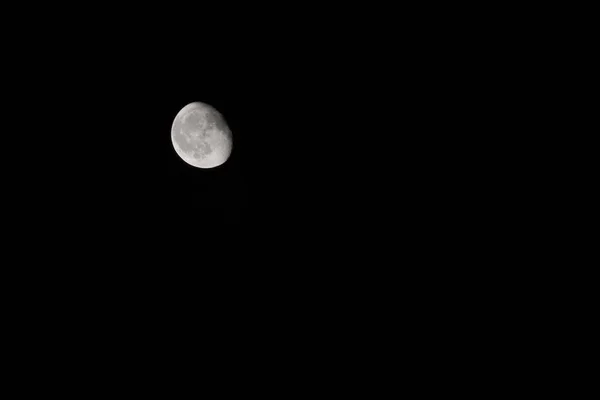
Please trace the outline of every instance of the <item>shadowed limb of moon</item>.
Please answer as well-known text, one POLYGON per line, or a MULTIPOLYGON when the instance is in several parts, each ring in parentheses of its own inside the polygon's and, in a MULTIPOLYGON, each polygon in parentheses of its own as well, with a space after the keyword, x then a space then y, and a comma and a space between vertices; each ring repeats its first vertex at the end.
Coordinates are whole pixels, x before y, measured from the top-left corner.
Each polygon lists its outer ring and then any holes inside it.
POLYGON ((172 142, 176 152, 186 163, 199 168, 214 168, 226 162, 230 155, 233 147, 232 134, 226 122, 221 114, 211 106, 200 102, 195 102, 187 105, 178 113, 174 120, 171 132, 172 142))

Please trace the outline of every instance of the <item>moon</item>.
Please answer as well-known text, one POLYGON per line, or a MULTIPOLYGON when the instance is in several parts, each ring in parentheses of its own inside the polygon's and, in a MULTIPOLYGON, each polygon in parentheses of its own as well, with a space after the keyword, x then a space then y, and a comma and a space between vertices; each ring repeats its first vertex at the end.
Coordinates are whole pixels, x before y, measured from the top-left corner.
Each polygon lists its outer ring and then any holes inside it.
POLYGON ((199 102, 189 104, 182 108, 174 119, 171 131, 172 143, 177 154, 188 164, 200 168, 213 168, 221 165, 227 161, 232 151, 233 143, 232 134, 223 116, 213 107, 207 104, 199 102))

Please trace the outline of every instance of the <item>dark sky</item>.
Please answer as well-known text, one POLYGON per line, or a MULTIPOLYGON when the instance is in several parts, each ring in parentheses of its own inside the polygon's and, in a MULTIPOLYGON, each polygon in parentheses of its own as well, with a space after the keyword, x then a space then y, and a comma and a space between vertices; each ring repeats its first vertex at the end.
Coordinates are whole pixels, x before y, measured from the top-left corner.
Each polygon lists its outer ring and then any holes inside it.
MULTIPOLYGON (((189 21, 177 24, 166 15, 127 17, 118 12, 109 18, 60 24, 12 43, 5 98, 10 102, 4 118, 7 144, 2 149, 5 168, 6 230, 22 257, 34 259, 37 271, 51 272, 44 265, 59 262, 66 278, 85 272, 89 282, 121 282, 183 295, 196 293, 193 285, 203 285, 207 291, 231 293, 233 286, 245 294, 257 287, 277 287, 281 294, 303 286, 339 287, 340 282, 377 281, 390 273, 412 274, 416 269, 394 270, 393 263, 427 262, 470 247, 491 216, 501 219, 504 209, 487 208, 488 201, 503 197, 501 190, 486 185, 493 178, 483 166, 493 153, 491 139, 500 131, 498 119, 488 118, 489 107, 483 100, 486 61, 481 52, 468 52, 464 38, 454 40, 440 24, 438 32, 408 17, 357 23, 351 19, 319 14, 307 24, 307 18, 247 19, 245 24, 222 25, 199 22, 196 13, 189 11, 189 21), (222 113, 234 134, 234 149, 228 163, 208 171, 191 167, 176 156, 170 137, 171 122, 182 107, 193 101, 207 102, 222 113), (463 62, 475 53, 474 62, 463 62)), ((499 109, 511 113, 511 102, 499 109)))
MULTIPOLYGON (((491 70, 501 57, 483 51, 493 46, 478 28, 468 29, 440 9, 427 9, 423 13, 358 11, 348 16, 348 6, 330 13, 318 7, 261 10, 253 3, 252 14, 235 7, 222 13, 188 7, 151 10, 151 3, 137 10, 65 10, 62 18, 49 18, 57 9, 36 12, 3 36, 2 131, 2 280, 7 307, 19 322, 8 324, 33 352, 54 351, 47 361, 68 360, 65 348, 114 372, 124 365, 127 380, 132 374, 126 355, 161 373, 166 367, 182 381, 201 365, 223 378, 230 366, 253 372, 262 361, 287 374, 281 363, 298 360, 302 376, 323 366, 328 380, 336 360, 349 368, 388 364, 361 360, 370 354, 389 355, 383 335, 392 336, 391 343, 420 351, 440 342, 438 334, 455 329, 458 312, 481 305, 485 293, 517 258, 506 261, 498 273, 489 266, 507 256, 506 249, 516 242, 511 207, 521 207, 522 198, 502 188, 515 182, 498 176, 513 167, 513 154, 498 150, 518 143, 518 129, 505 118, 519 111, 515 101, 495 95, 510 87, 505 68, 500 75, 491 70), (216 169, 202 170, 187 165, 175 153, 169 136, 173 119, 181 108, 193 101, 209 103, 222 113, 234 134, 232 158, 216 169), (407 331, 425 344, 398 338, 407 331)), ((485 309, 469 318, 478 324, 485 309)), ((269 383, 280 379, 266 372, 269 383)))
POLYGON ((118 234, 169 236, 184 232, 201 237, 221 228, 244 242, 256 240, 295 241, 311 238, 322 244, 337 235, 354 237, 391 224, 393 213, 413 222, 429 202, 434 202, 443 185, 453 185, 447 165, 460 165, 460 156, 453 160, 448 149, 468 140, 446 134, 476 122, 460 120, 464 109, 454 113, 454 107, 462 101, 453 61, 461 56, 451 45, 443 46, 443 37, 416 25, 402 25, 396 39, 391 21, 374 24, 368 31, 317 17, 308 30, 285 18, 268 24, 240 25, 236 31, 208 24, 164 24, 159 17, 138 19, 134 25, 125 17, 113 17, 110 33, 97 23, 66 25, 29 39, 35 52, 16 45, 12 76, 16 89, 12 105, 28 126, 25 139, 34 161, 18 161, 18 172, 27 178, 17 182, 43 195, 43 217, 58 218, 87 232, 115 229, 118 234), (182 107, 195 100, 213 105, 225 116, 234 134, 235 146, 230 160, 220 168, 205 170, 192 168, 177 158, 170 141, 171 121, 182 107))

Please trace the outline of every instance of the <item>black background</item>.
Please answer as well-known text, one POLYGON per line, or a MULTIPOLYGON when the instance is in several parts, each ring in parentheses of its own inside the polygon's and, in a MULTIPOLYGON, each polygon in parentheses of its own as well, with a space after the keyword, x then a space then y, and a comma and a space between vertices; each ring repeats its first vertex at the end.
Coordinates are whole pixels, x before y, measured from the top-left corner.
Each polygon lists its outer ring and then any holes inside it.
MULTIPOLYGON (((402 303, 405 317, 428 318, 418 310, 459 295, 448 282, 469 282, 474 272, 465 265, 480 262, 487 247, 498 244, 486 234, 514 200, 502 192, 495 161, 506 116, 520 111, 512 102, 490 103, 488 96, 507 83, 491 69, 503 60, 484 49, 494 48, 495 38, 480 34, 481 27, 455 24, 439 9, 415 13, 317 12, 309 10, 237 10, 235 18, 227 13, 190 7, 150 9, 139 11, 112 10, 76 11, 81 18, 46 19, 40 10, 32 32, 15 30, 6 43, 5 107, 2 155, 4 164, 4 247, 10 250, 10 272, 20 277, 4 280, 19 294, 13 304, 30 304, 47 326, 77 323, 96 333, 98 317, 129 335, 126 343, 143 353, 144 331, 185 336, 178 344, 200 334, 228 342, 228 350, 254 354, 260 341, 275 342, 300 332, 306 337, 321 338, 344 354, 343 333, 393 323, 390 309, 402 303), (179 159, 171 144, 170 127, 180 108, 193 101, 206 102, 222 112, 234 135, 234 151, 225 165, 209 170, 195 169, 179 159), (302 319, 320 325, 317 331, 302 323, 302 319)), ((486 252, 495 261, 503 252, 486 252)))
MULTIPOLYGON (((445 22, 442 10, 399 15, 366 14, 357 21, 359 11, 342 16, 326 13, 284 13, 279 17, 253 9, 222 25, 219 18, 196 21, 201 12, 191 6, 181 22, 178 8, 147 9, 142 13, 108 10, 54 24, 39 22, 37 30, 17 35, 17 40, 7 42, 6 144, 3 148, 6 164, 7 197, 16 211, 6 217, 20 242, 29 238, 65 264, 143 265, 165 271, 181 266, 191 276, 200 272, 221 273, 208 256, 247 271, 251 265, 275 266, 301 264, 310 269, 323 262, 331 266, 318 272, 336 280, 338 267, 365 273, 360 266, 387 263, 382 258, 402 256, 404 250, 433 258, 451 250, 457 237, 475 235, 485 222, 488 200, 498 195, 487 183, 494 179, 492 165, 503 120, 493 113, 513 113, 510 103, 492 105, 486 95, 505 83, 490 69, 498 63, 497 54, 484 51, 495 44, 493 36, 475 35, 482 28, 445 22), (235 136, 234 152, 226 165, 208 170, 193 168, 178 158, 170 143, 170 126, 179 109, 194 100, 211 104, 225 116, 235 136), (482 209, 483 217, 471 218, 482 209)), ((137 277, 135 270, 123 269, 122 273, 137 277)))

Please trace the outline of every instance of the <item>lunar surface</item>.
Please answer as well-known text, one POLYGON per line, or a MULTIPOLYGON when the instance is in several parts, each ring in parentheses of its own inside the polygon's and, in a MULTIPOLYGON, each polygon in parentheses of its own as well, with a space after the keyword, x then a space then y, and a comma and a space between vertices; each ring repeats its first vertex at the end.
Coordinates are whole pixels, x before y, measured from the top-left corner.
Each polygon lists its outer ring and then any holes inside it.
POLYGON ((232 135, 222 115, 210 105, 198 102, 194 102, 184 107, 177 115, 174 120, 171 133, 173 145, 178 155, 187 163, 197 168, 211 168, 219 166, 226 162, 232 152, 232 135))

